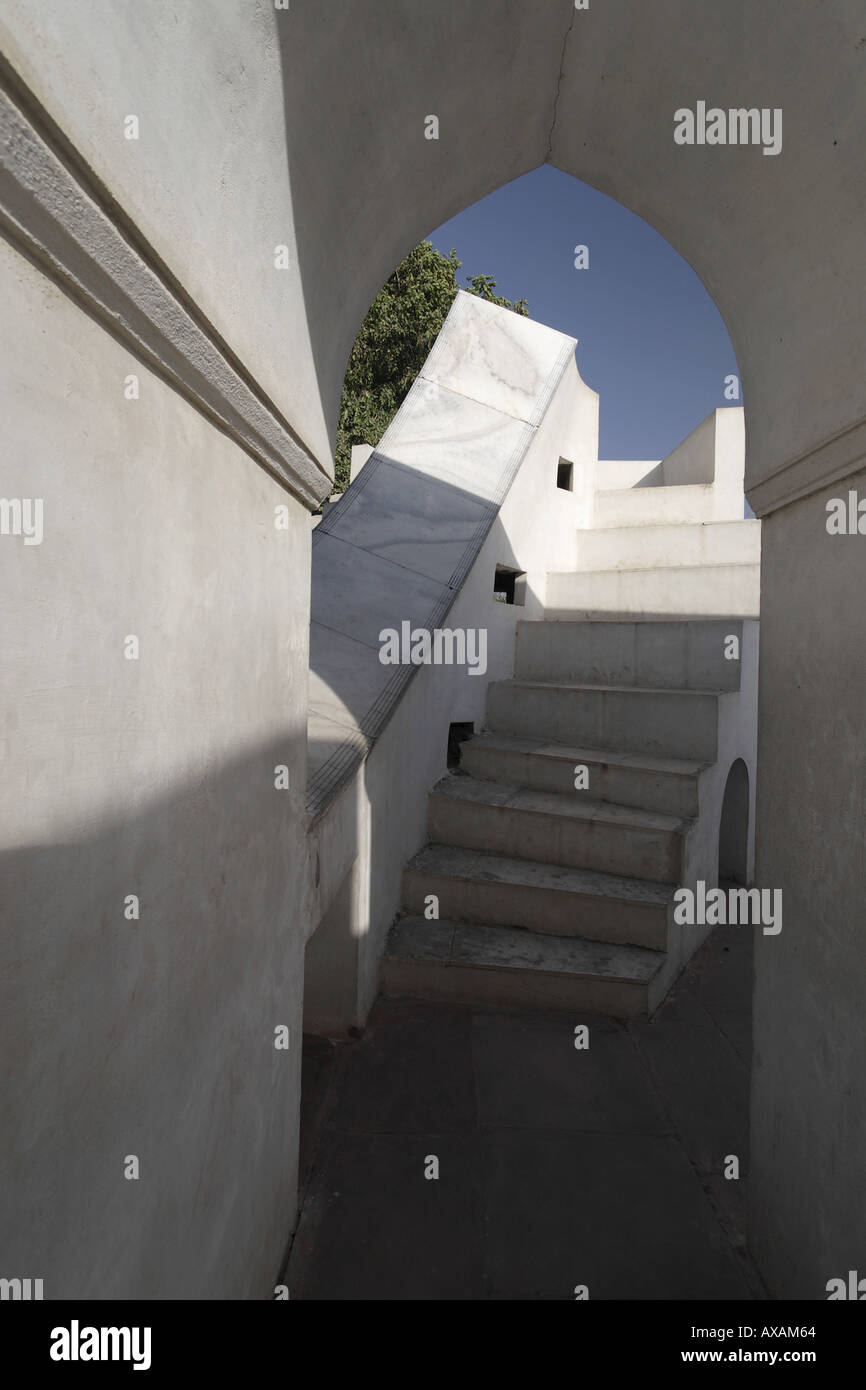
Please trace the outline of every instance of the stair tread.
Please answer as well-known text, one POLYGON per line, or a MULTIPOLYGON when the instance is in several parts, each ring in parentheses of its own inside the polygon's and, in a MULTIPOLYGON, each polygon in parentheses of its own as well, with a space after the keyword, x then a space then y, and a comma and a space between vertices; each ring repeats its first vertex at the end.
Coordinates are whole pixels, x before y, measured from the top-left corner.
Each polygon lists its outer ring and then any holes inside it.
MULTIPOLYGON (((706 495, 714 489, 715 484, 711 482, 690 483, 658 484, 641 487, 634 485, 624 488, 596 488, 596 497, 621 497, 622 493, 637 494, 644 493, 669 495, 673 493, 684 492, 695 494, 702 490, 706 495)), ((705 524, 684 522, 680 524, 705 524)))
MULTIPOLYGON (((698 521, 668 521, 646 524, 624 522, 620 528, 602 528, 606 531, 617 529, 631 532, 635 531, 678 529, 698 530, 725 527, 747 528, 754 531, 761 523, 755 518, 745 518, 739 519, 726 519, 698 521)), ((584 536, 596 534, 596 527, 576 527, 577 535, 584 536)), ((625 491, 646 491, 646 489, 624 488, 598 490, 607 494, 625 491)), ((674 485, 678 486, 692 486, 690 485, 674 485)))
POLYGON ((542 741, 493 732, 485 732, 474 736, 466 742, 507 752, 524 753, 576 762, 598 762, 620 767, 639 769, 650 772, 679 774, 685 776, 695 776, 713 764, 707 761, 664 757, 606 749, 579 747, 560 744, 547 740, 542 741))
POLYGON ((548 936, 517 927, 479 925, 454 921, 429 921, 419 916, 407 916, 398 920, 389 933, 385 954, 392 959, 411 960, 450 966, 527 971, 645 984, 651 980, 665 960, 665 953, 644 947, 610 944, 578 938, 548 936))
POLYGON ((583 570, 548 571, 548 577, 564 575, 586 581, 590 576, 603 575, 614 575, 642 573, 646 574, 671 571, 676 571, 679 578, 690 572, 705 574, 710 571, 725 570, 737 570, 746 568, 759 569, 761 563, 757 560, 750 559, 738 561, 710 561, 702 564, 690 563, 686 564, 601 566, 583 570))
POLYGON ((614 625, 618 627, 628 624, 638 624, 643 627, 653 624, 681 623, 698 624, 711 622, 728 623, 759 622, 760 618, 755 614, 741 613, 732 615, 683 612, 641 611, 623 609, 619 610, 586 606, 567 610, 567 616, 558 616, 559 609, 545 610, 544 624, 614 625))
POLYGON ((434 786, 433 792, 458 800, 482 805, 506 807, 515 811, 552 815, 576 821, 587 821, 669 833, 685 833, 692 822, 686 818, 666 813, 594 799, 581 792, 539 790, 518 785, 475 778, 464 773, 449 773, 434 786))
MULTIPOLYGON (((544 625, 592 627, 600 627, 609 626, 619 628, 627 621, 644 629, 655 626, 664 627, 687 624, 696 626, 713 624, 714 625, 740 624, 760 621, 743 615, 673 614, 654 616, 644 616, 639 613, 597 617, 568 616, 562 617, 546 614, 541 621, 544 625)), ((523 620, 528 627, 531 620, 523 620)))
POLYGON ((407 869, 453 878, 492 882, 507 886, 546 888, 593 897, 601 897, 655 905, 665 905, 672 900, 675 886, 592 870, 553 865, 532 860, 497 855, 487 851, 429 843, 408 861, 407 869))
MULTIPOLYGON (((672 614, 661 618, 643 620, 637 617, 633 620, 635 624, 639 624, 642 630, 653 627, 668 629, 687 624, 721 629, 729 623, 742 625, 747 620, 740 616, 683 616, 672 614)), ((535 630, 553 623, 559 627, 594 628, 614 627, 620 629, 622 623, 604 619, 562 618, 546 618, 540 619, 522 619, 517 622, 518 632, 527 629, 535 630)))
POLYGON ((645 696, 664 694, 673 694, 694 697, 712 697, 733 693, 722 689, 708 688, 693 689, 680 687, 639 686, 598 683, 583 681, 567 681, 560 679, 549 681, 541 681, 518 677, 514 677, 490 684, 509 685, 513 687, 570 690, 593 692, 621 693, 645 696))

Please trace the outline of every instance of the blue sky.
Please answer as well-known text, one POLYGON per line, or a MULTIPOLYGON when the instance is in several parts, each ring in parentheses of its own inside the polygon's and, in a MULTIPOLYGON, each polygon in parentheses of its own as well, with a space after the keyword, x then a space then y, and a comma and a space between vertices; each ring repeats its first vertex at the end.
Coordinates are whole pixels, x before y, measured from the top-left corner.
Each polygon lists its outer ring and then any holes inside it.
POLYGON ((724 399, 725 376, 738 373, 734 352, 720 313, 697 275, 661 235, 617 202, 550 166, 544 166, 495 191, 430 234, 435 247, 447 253, 454 246, 462 263, 460 283, 470 274, 486 273, 496 278, 498 295, 528 299, 530 317, 579 339, 577 362, 582 377, 600 396, 600 458, 661 459, 715 408, 743 403, 724 399), (574 269, 574 247, 580 243, 589 247, 589 269, 574 269))

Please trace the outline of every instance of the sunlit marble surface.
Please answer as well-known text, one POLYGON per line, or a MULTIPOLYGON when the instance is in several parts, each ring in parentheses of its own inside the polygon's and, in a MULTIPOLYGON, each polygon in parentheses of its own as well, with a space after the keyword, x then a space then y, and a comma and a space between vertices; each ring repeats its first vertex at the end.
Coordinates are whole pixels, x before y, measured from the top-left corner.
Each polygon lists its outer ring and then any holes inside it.
POLYGON ((359 760, 401 690, 398 668, 379 662, 379 632, 408 620, 415 627, 433 628, 442 618, 456 590, 449 587, 456 572, 464 573, 483 541, 575 346, 574 340, 461 291, 423 369, 375 451, 313 533, 309 699, 312 809, 319 809, 346 777, 348 744, 359 760))

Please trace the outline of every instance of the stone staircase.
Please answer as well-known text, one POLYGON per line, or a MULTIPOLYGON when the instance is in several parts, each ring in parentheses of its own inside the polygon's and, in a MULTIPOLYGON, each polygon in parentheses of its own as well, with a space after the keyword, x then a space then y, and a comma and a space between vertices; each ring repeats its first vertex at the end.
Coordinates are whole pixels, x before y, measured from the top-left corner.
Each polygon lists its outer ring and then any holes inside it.
MULTIPOLYGON (((759 561, 760 523, 752 521, 726 521, 703 524, 640 524, 639 518, 630 525, 603 526, 597 509, 595 529, 578 533, 578 570, 549 576, 545 609, 547 618, 617 618, 628 621, 638 618, 680 616, 759 617, 759 561)), ((669 493, 704 492, 703 487, 620 490, 614 496, 649 498, 653 515, 665 513, 662 503, 670 504, 669 493)), ((619 521, 623 506, 611 514, 619 521)), ((606 498, 609 493, 600 493, 597 500, 606 498)))
POLYGON ((518 623, 514 677, 488 686, 485 730, 461 744, 461 763, 429 793, 428 843, 404 869, 403 914, 391 929, 383 965, 384 993, 638 1017, 651 1015, 706 932, 673 923, 673 895, 678 885, 717 881, 719 807, 726 769, 717 766, 721 746, 730 747, 729 727, 742 718, 741 661, 724 655, 734 636, 742 653, 759 606, 759 522, 693 520, 711 488, 687 487, 618 489, 619 507, 600 492, 595 529, 579 535, 577 571, 547 576, 545 620, 518 623))

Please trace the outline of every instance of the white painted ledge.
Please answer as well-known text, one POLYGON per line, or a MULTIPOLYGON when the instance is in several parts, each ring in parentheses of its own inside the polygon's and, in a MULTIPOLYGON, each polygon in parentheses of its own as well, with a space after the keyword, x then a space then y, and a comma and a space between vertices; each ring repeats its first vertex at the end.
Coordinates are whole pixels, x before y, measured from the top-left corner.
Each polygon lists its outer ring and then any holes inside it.
POLYGON ((0 230, 100 324, 222 430, 303 503, 312 508, 331 490, 333 481, 296 436, 274 406, 92 174, 86 168, 32 96, 6 68, 0 67, 0 230))

